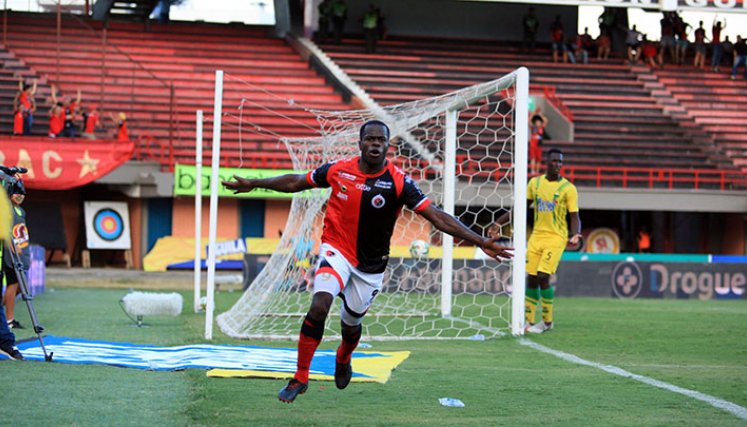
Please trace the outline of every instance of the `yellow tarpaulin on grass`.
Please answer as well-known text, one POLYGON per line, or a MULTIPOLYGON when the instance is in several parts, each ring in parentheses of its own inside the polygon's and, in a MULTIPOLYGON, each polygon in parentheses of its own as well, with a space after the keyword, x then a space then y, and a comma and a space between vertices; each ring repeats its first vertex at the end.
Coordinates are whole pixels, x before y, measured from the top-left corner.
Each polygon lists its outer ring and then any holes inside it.
MULTIPOLYGON (((386 383, 389 379, 393 370, 410 356, 410 351, 386 352, 359 352, 355 351, 352 358, 353 375, 352 382, 369 382, 386 383)), ((219 378, 260 378, 289 379, 293 377, 294 372, 247 370, 225 369, 212 369, 207 372, 207 376, 219 378)), ((334 381, 334 363, 325 363, 317 364, 316 357, 311 368, 310 380, 334 381), (320 369, 324 373, 319 373, 320 369), (317 373, 313 373, 316 369, 317 373)))

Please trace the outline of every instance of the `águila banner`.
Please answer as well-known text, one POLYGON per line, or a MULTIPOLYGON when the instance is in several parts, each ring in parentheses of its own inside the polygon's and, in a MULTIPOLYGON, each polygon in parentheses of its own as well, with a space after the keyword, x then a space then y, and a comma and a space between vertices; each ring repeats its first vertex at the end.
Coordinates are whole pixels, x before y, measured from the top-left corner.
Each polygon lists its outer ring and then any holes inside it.
POLYGON ((130 141, 73 139, 57 139, 26 137, 4 137, 0 143, 0 165, 24 167, 29 171, 22 177, 27 188, 49 190, 63 190, 86 185, 106 175, 130 159, 134 149, 134 142, 130 141))

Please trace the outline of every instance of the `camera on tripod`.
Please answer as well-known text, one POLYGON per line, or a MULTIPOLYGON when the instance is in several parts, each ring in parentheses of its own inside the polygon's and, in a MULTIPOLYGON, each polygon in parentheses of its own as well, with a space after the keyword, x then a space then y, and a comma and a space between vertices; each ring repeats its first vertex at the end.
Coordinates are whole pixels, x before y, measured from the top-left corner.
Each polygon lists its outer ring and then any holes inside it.
POLYGON ((26 174, 28 170, 22 167, 12 167, 0 166, 0 181, 4 189, 9 196, 13 194, 25 194, 25 188, 21 179, 17 178, 17 175, 26 174))
MULTIPOLYGON (((44 328, 39 322, 32 301, 33 297, 28 291, 26 271, 12 236, 10 234, 6 236, 0 236, 0 241, 4 241, 0 250, 4 250, 8 256, 11 265, 6 264, 7 267, 14 269, 18 283, 22 298, 26 304, 33 326, 33 330, 37 335, 46 361, 52 361, 53 352, 47 352, 44 344, 42 334, 44 328)), ((26 192, 22 181, 18 176, 29 171, 25 168, 0 166, 0 184, 9 198, 14 194, 25 194, 26 192)), ((9 222, 11 218, 7 218, 9 222)))

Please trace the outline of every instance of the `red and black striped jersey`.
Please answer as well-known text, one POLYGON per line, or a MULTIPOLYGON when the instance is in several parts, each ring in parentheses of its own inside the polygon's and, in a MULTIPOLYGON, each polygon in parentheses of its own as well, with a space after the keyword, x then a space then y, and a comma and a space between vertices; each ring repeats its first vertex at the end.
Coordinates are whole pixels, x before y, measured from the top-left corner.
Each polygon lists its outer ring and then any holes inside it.
POLYGON ((406 206, 416 212, 420 212, 430 206, 430 201, 413 180, 400 169, 387 160, 383 170, 375 174, 364 174, 359 167, 360 156, 325 164, 309 172, 306 178, 311 186, 332 189, 325 214, 322 241, 335 247, 360 271, 368 273, 379 273, 384 271, 388 262, 391 237, 402 206, 406 206))

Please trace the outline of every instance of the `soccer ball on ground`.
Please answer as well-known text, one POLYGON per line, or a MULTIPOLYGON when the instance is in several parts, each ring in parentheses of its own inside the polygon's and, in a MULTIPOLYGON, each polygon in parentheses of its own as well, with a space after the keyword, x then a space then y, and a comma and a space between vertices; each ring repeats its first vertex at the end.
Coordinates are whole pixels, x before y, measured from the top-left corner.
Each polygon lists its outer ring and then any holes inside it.
POLYGON ((414 258, 419 259, 427 257, 429 250, 429 245, 426 241, 422 240, 414 240, 411 244, 409 248, 409 254, 414 258))

